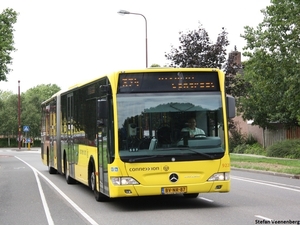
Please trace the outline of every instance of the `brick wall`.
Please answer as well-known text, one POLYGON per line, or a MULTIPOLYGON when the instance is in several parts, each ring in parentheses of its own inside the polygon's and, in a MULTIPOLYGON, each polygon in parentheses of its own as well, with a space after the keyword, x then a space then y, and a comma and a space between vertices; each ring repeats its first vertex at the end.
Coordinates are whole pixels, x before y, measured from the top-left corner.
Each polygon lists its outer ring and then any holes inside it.
POLYGON ((256 125, 253 125, 249 124, 246 120, 245 122, 241 116, 237 116, 233 119, 237 127, 240 129, 241 133, 245 135, 246 136, 250 136, 250 135, 254 137, 262 146, 263 144, 263 129, 256 125))

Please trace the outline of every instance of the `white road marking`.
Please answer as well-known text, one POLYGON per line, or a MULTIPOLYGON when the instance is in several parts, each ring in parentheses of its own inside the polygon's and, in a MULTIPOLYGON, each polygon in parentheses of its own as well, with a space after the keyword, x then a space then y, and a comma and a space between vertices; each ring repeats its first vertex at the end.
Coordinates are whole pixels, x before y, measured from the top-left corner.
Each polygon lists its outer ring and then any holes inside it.
POLYGON ((258 215, 255 215, 255 217, 268 221, 270 221, 271 223, 272 219, 258 215))
POLYGON ((41 185, 40 180, 36 171, 37 170, 33 170, 34 174, 35 175, 38 186, 39 191, 42 201, 43 205, 47 220, 49 225, 54 225, 54 222, 51 216, 51 215, 46 199, 41 185))
POLYGON ((300 187, 298 186, 290 185, 279 183, 266 181, 253 179, 249 178, 239 177, 235 176, 231 176, 231 178, 238 180, 247 182, 254 183, 262 185, 269 186, 282 189, 298 192, 300 192, 300 187))
MULTIPOLYGON (((32 169, 34 173, 38 187, 40 195, 44 209, 48 223, 50 225, 54 225, 54 222, 51 216, 51 215, 46 199, 41 185, 40 180, 37 173, 36 169, 34 168, 26 162, 19 158, 20 157, 15 156, 15 158, 16 158, 24 163, 32 169)), ((24 168, 26 167, 21 167, 24 168)))
POLYGON ((17 167, 13 168, 18 170, 19 169, 25 169, 25 167, 17 167))
MULTIPOLYGON (((74 209, 82 215, 90 224, 95 225, 100 225, 94 220, 85 212, 74 202, 62 191, 51 181, 45 176, 36 169, 26 162, 18 157, 14 156, 18 159, 24 163, 28 166, 33 170, 33 172, 38 174, 45 180, 61 195, 70 205, 74 207, 74 209)), ((51 215, 48 208, 48 211, 47 213, 47 211, 48 205, 47 207, 47 203, 45 203, 46 205, 46 209, 44 205, 45 213, 51 217, 51 215)), ((45 198, 44 194, 40 190, 40 195, 42 196, 43 194, 43 198, 45 198)), ((52 220, 52 223, 49 223, 49 220, 48 223, 50 225, 54 224, 52 220)), ((39 182, 38 180, 37 182, 39 182)), ((46 202, 46 200, 44 201, 46 202)), ((44 202, 42 203, 44 204, 44 202)), ((48 217, 47 218, 48 220, 48 217)))
POLYGON ((215 202, 213 200, 202 197, 199 197, 199 199, 201 199, 205 201, 211 202, 215 202))

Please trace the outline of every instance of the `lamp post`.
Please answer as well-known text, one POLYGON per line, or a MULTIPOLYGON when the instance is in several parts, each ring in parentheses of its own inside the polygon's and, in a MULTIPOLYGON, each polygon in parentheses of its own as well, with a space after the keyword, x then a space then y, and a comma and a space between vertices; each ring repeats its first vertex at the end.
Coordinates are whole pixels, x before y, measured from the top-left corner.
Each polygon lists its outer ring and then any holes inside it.
POLYGON ((125 10, 121 10, 117 13, 125 15, 126 14, 138 15, 143 17, 145 21, 145 36, 146 44, 145 42, 146 46, 146 68, 148 68, 148 45, 147 41, 148 43, 147 38, 147 21, 146 17, 142 14, 138 13, 133 13, 125 10))

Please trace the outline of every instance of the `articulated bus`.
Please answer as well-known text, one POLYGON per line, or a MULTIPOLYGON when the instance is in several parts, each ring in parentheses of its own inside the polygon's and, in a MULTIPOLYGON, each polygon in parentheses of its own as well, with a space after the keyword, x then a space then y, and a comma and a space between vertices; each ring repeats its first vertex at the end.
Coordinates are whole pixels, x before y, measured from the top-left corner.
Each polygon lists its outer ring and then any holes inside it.
POLYGON ((81 183, 88 186, 93 191, 97 201, 105 201, 111 198, 142 196, 167 195, 177 194, 189 198, 196 198, 199 193, 217 192, 222 193, 230 191, 230 162, 228 140, 228 119, 235 116, 235 102, 233 97, 225 95, 225 76, 221 70, 204 68, 150 68, 142 70, 132 70, 115 72, 72 87, 65 91, 60 91, 41 104, 42 110, 41 135, 42 140, 41 153, 42 161, 48 168, 50 174, 64 174, 67 184, 76 183, 81 183), (184 130, 190 117, 193 118, 198 128, 202 130, 201 134, 191 135, 189 131, 184 130))

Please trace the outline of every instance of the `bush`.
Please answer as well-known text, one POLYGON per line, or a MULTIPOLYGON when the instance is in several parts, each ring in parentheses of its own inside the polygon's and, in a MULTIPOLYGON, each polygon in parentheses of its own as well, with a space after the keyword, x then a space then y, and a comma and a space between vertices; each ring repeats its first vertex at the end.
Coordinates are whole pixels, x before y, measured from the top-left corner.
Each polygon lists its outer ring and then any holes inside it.
POLYGON ((264 149, 260 144, 256 142, 257 143, 251 144, 243 144, 239 145, 234 148, 233 153, 244 154, 249 154, 264 155, 266 154, 264 149))
POLYGON ((300 159, 300 139, 289 139, 291 140, 286 140, 278 142, 275 144, 267 148, 267 156, 274 157, 286 158, 295 159, 300 159))
POLYGON ((258 144, 256 139, 251 135, 247 136, 241 133, 241 130, 236 128, 237 129, 232 129, 230 130, 229 145, 229 152, 237 153, 241 153, 256 154, 259 152, 261 153, 264 152, 262 147, 258 144))
POLYGON ((251 135, 250 135, 246 138, 245 139, 245 143, 251 145, 257 144, 257 140, 255 139, 256 138, 251 135))
POLYGON ((239 145, 234 148, 232 152, 235 153, 241 154, 245 153, 245 152, 248 147, 248 145, 246 144, 241 144, 239 145))
POLYGON ((8 142, 8 138, 0 138, 0 147, 17 147, 18 145, 18 143, 16 139, 15 138, 11 138, 9 141, 10 141, 10 146, 8 146, 8 142))
POLYGON ((250 154, 264 155, 266 154, 263 148, 262 147, 252 135, 247 136, 243 134, 242 133, 240 128, 236 127, 234 129, 230 129, 229 146, 229 152, 243 154, 243 153, 250 154))
MULTIPOLYGON (((19 143, 17 142, 16 138, 10 138, 10 145, 8 145, 8 138, 0 138, 0 147, 18 147, 19 143)), ((34 140, 33 145, 30 146, 33 147, 37 147, 41 146, 41 141, 39 140, 34 140)), ((22 142, 22 147, 24 147, 24 145, 22 142)), ((27 145, 26 146, 27 148, 27 145)))
POLYGON ((246 137, 242 134, 240 130, 236 129, 232 129, 231 131, 230 129, 229 146, 229 152, 233 152, 236 147, 240 145, 242 145, 246 143, 246 137))
POLYGON ((266 155, 266 151, 264 149, 259 143, 256 142, 250 145, 251 144, 246 145, 249 147, 243 152, 246 154, 264 155, 266 155))

